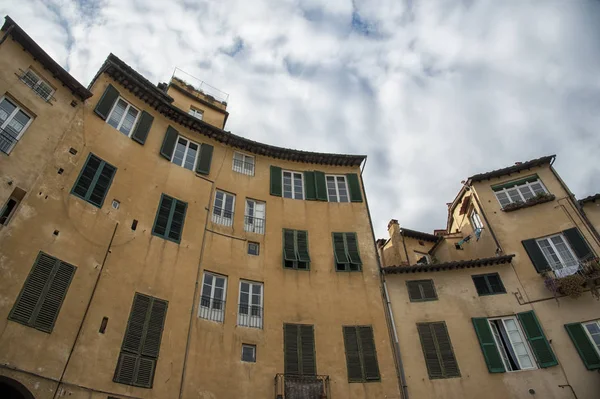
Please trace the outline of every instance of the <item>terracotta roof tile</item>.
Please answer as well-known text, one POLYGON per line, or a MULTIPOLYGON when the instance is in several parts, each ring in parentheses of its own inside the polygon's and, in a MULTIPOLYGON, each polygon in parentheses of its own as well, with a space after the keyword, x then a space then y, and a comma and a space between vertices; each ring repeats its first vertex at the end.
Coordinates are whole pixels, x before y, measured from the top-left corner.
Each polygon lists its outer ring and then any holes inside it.
POLYGON ((382 270, 387 274, 417 273, 420 272, 432 272, 446 270, 462 269, 467 268, 481 267, 502 264, 509 263, 515 255, 507 255, 476 259, 447 262, 438 264, 405 266, 391 266, 383 267, 382 270))

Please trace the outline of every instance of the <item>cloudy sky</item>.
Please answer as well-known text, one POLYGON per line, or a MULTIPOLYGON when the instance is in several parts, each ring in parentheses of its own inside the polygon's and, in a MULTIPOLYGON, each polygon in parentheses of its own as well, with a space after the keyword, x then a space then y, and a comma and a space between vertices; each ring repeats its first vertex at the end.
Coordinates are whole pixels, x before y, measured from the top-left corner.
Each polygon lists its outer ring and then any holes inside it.
POLYGON ((600 2, 592 0, 403 0, 88 0, 72 1, 50 0, 0 0, 0 12, 15 19, 41 46, 86 86, 111 51, 153 82, 167 81, 176 66, 230 94, 228 130, 246 137, 276 145, 315 151, 367 154, 366 185, 377 237, 385 237, 388 219, 397 218, 402 226, 427 231, 445 227, 447 202, 451 202, 465 177, 544 155, 558 154, 555 166, 578 198, 600 191, 600 2))

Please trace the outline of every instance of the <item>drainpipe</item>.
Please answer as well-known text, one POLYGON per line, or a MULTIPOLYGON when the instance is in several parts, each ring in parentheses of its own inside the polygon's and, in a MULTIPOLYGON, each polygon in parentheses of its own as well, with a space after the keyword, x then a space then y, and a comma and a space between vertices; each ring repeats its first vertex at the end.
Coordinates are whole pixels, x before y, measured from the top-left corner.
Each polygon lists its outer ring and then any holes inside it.
POLYGON ((380 274, 380 278, 383 289, 382 291, 385 304, 386 321, 388 325, 388 329, 392 336, 394 359, 396 364, 397 376, 401 390, 400 392, 403 399, 409 399, 408 390, 401 354, 398 337, 388 292, 384 274, 382 270, 378 249, 376 245, 376 239, 372 219, 370 213, 369 206, 362 176, 366 162, 366 158, 361 170, 360 177, 362 188, 362 192, 367 210, 367 214, 372 234, 372 241, 375 246, 377 264, 380 274))

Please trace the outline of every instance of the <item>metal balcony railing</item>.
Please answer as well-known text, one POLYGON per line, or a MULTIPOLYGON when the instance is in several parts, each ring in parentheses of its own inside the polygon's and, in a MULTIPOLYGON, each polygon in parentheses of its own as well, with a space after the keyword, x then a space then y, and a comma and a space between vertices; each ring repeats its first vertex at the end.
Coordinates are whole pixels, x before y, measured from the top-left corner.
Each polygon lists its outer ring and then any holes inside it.
POLYGON ((261 329, 263 326, 263 308, 257 305, 243 304, 238 304, 238 325, 241 326, 261 329))
POLYGON ((201 296, 200 303, 199 311, 198 315, 201 318, 218 322, 224 322, 225 305, 226 305, 225 301, 217 298, 213 298, 208 296, 201 296))
POLYGON ((13 147, 18 142, 17 133, 9 129, 0 129, 0 151, 6 154, 9 154, 13 147))
POLYGON ((212 220, 214 223, 226 226, 232 226, 233 224, 234 213, 233 211, 218 207, 214 206, 212 214, 212 220))
POLYGON ((252 176, 254 175, 254 163, 252 162, 248 162, 238 159, 233 158, 233 171, 244 174, 252 176))
POLYGON ((600 274, 600 264, 598 263, 598 259, 595 255, 591 254, 586 257, 577 260, 577 263, 572 265, 550 264, 550 266, 556 278, 560 278, 565 277, 571 275, 578 274, 585 278, 594 275, 600 274))
POLYGON ((244 218, 244 225, 245 231, 260 234, 264 234, 265 230, 265 219, 246 215, 244 218))
POLYGON ((275 379, 275 399, 330 399, 329 376, 325 375, 304 376, 300 375, 276 374, 275 379))

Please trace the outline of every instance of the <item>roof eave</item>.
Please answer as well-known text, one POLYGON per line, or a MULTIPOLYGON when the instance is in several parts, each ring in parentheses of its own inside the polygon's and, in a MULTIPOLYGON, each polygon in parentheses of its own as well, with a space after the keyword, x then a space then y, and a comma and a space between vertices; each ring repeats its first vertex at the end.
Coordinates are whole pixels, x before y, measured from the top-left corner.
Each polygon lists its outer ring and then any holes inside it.
POLYGON ((448 262, 439 264, 427 265, 395 266, 391 266, 383 267, 382 269, 385 274, 399 274, 425 272, 435 272, 439 271, 460 269, 491 266, 509 263, 515 255, 511 253, 510 255, 506 255, 494 257, 468 260, 448 262))

